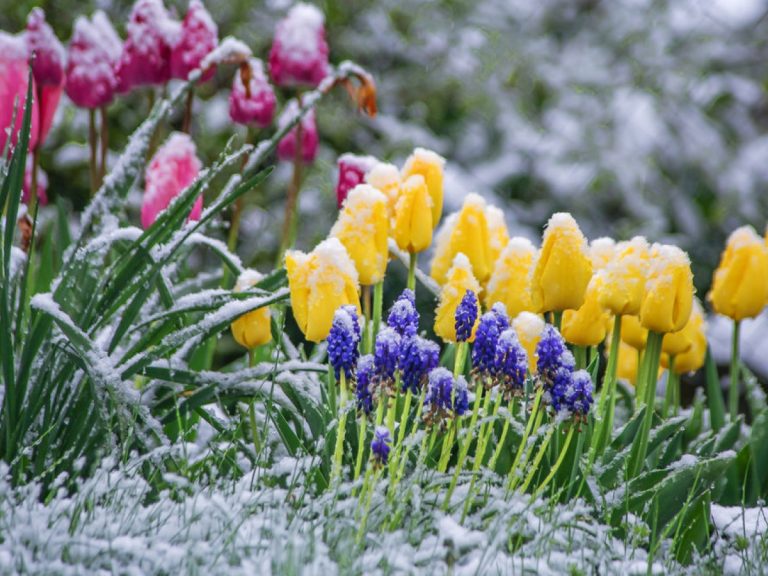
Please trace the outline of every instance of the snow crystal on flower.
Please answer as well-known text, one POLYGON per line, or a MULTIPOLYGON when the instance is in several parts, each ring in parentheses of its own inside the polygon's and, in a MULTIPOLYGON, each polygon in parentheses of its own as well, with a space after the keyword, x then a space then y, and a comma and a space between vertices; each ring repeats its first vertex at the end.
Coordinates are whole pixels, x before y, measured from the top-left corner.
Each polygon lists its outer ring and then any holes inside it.
MULTIPOLYGON (((358 281, 358 275, 354 264, 344 246, 337 238, 331 237, 323 241, 314 248, 313 253, 316 257, 316 265, 309 274, 307 280, 309 289, 314 290, 320 283, 331 283, 336 285, 339 291, 344 290, 344 278, 350 278, 355 285, 358 281)), ((296 256, 302 253, 294 252, 296 256)))

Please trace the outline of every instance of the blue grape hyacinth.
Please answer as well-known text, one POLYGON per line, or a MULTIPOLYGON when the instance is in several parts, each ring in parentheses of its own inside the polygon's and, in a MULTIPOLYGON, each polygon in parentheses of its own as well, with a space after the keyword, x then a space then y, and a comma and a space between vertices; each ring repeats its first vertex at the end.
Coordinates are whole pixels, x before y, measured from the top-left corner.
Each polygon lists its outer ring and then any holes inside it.
POLYGON ((566 406, 576 420, 581 421, 586 421, 587 416, 594 401, 593 396, 593 387, 590 374, 585 370, 580 370, 573 373, 571 385, 564 393, 564 398, 566 406))
POLYGON ((402 392, 409 390, 414 394, 418 394, 430 371, 438 366, 440 349, 436 343, 417 336, 402 341, 399 363, 402 381, 402 392))
POLYGON ((493 367, 493 372, 503 388, 504 393, 509 397, 521 394, 524 388, 528 365, 528 357, 514 329, 508 328, 500 334, 494 354, 493 367))
POLYGON ((357 379, 355 392, 357 409, 366 415, 370 415, 373 410, 373 383, 372 381, 374 373, 374 359, 371 353, 360 357, 357 365, 356 378, 357 379))
POLYGON ((477 320, 478 312, 478 302, 476 293, 471 290, 467 290, 456 309, 455 316, 455 320, 456 342, 465 342, 471 338, 473 329, 477 320))
POLYGON ((481 318, 475 335, 475 339, 472 350, 472 357, 473 369, 483 377, 487 377, 493 375, 495 371, 495 358, 497 345, 500 334, 509 327, 509 320, 504 305, 500 303, 495 303, 491 310, 485 313, 481 318))
POLYGON ((388 327, 381 330, 377 336, 374 349, 374 363, 376 376, 379 380, 386 381, 390 381, 394 380, 400 355, 402 340, 401 335, 392 328, 388 327))
POLYGON ((390 450, 391 439, 389 430, 383 426, 378 426, 375 430, 374 437, 371 444, 371 451, 373 456, 374 464, 378 466, 383 466, 387 464, 390 450))
POLYGON ((415 305, 415 296, 413 291, 409 289, 405 289, 400 295, 390 309, 387 321, 387 325, 392 328, 403 337, 413 337, 418 333, 419 315, 415 305))
POLYGON ((426 409, 425 418, 429 424, 441 424, 447 419, 465 414, 469 407, 467 381, 461 376, 455 379, 450 371, 439 366, 431 371, 428 378, 428 386, 424 401, 424 405, 426 409))
POLYGON ((352 377, 359 355, 359 345, 361 332, 356 310, 353 306, 343 306, 336 310, 327 340, 328 346, 328 359, 338 380, 342 371, 348 380, 352 377))
POLYGON ((551 383, 555 375, 561 367, 572 371, 575 365, 575 360, 571 352, 569 351, 563 338, 556 328, 551 325, 546 325, 543 331, 539 342, 536 347, 537 359, 537 371, 539 376, 551 383))

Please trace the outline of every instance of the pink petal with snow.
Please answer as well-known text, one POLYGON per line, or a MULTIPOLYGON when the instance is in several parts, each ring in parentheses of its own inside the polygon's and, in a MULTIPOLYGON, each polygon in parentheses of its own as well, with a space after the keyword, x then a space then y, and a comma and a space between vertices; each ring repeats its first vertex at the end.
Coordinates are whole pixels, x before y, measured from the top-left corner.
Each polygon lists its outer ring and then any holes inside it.
POLYGON ((236 73, 234 79, 229 101, 229 113, 232 120, 237 123, 247 125, 255 124, 259 127, 263 128, 271 124, 274 116, 276 101, 274 91, 264 72, 263 63, 257 59, 251 59, 248 64, 248 85, 250 94, 246 92, 241 73, 236 73))
MULTIPOLYGON (((202 166, 201 162, 197 157, 195 144, 187 134, 175 132, 168 139, 157 151, 151 161, 146 171, 145 178, 145 189, 141 213, 141 223, 144 228, 151 226, 162 211, 166 209, 173 199, 195 180, 202 166)), ((188 217, 193 220, 199 219, 202 212, 202 197, 198 197, 188 217)))
POLYGON ((349 190, 364 182, 366 174, 375 166, 378 161, 375 157, 356 155, 347 153, 340 156, 337 162, 338 170, 338 177, 336 189, 337 201, 338 208, 342 208, 341 207, 348 194, 349 190))
MULTIPOLYGON (((300 123, 302 128, 301 149, 301 153, 302 159, 305 164, 311 164, 316 157, 319 144, 319 137, 316 124, 314 110, 310 110, 302 119, 300 123)), ((293 161, 295 156, 297 132, 298 126, 292 129, 278 144, 277 153, 279 159, 289 161, 293 161)), ((282 114, 278 122, 278 127, 283 126, 298 114, 298 107, 295 101, 291 101, 282 114)))
MULTIPOLYGON (((12 145, 16 144, 23 121, 23 115, 28 86, 27 50, 24 38, 20 36, 13 36, 0 31, 0 154, 4 150, 10 132, 12 145), (16 109, 13 130, 11 124, 14 117, 14 109, 16 109)), ((30 149, 36 147, 38 139, 38 107, 36 101, 33 101, 30 138, 30 149)))
POLYGON ((34 8, 28 16, 26 38, 28 53, 31 57, 32 53, 36 56, 32 63, 35 82, 42 86, 50 85, 61 86, 64 81, 64 72, 65 52, 64 48, 45 19, 45 12, 40 8, 34 8))
POLYGON ((66 74, 66 92, 70 99, 79 107, 92 109, 108 105, 113 99, 117 85, 117 81, 114 69, 122 50, 120 40, 106 15, 98 10, 90 20, 82 16, 76 19, 72 38, 69 45, 66 74))
POLYGON ((315 88, 329 73, 328 58, 329 49, 325 39, 324 20, 323 14, 315 7, 308 4, 301 3, 294 6, 285 18, 277 24, 273 43, 269 57, 270 74, 274 83, 278 86, 286 86, 307 85, 315 88))
MULTIPOLYGON (((173 47, 171 55, 171 77, 186 80, 190 72, 199 67, 203 59, 218 46, 218 28, 203 4, 200 0, 191 0, 187 13, 182 24, 180 35, 177 42, 173 47)), ((210 79, 215 72, 215 68, 210 68, 202 78, 203 82, 210 79)))

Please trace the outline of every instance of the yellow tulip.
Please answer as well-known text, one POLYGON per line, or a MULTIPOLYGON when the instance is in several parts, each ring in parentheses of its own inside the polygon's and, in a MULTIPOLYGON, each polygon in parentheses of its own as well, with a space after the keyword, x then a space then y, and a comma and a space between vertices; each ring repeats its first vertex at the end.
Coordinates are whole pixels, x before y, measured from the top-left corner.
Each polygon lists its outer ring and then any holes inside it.
POLYGON ((606 334, 606 328, 610 315, 598 302, 598 295, 602 287, 602 279, 601 275, 594 275, 587 288, 584 303, 578 310, 566 310, 563 314, 561 332, 566 341, 578 346, 595 346, 604 341, 606 334))
POLYGON ((595 272, 603 269, 613 259, 615 251, 616 245, 615 241, 611 238, 607 237, 602 237, 591 241, 589 247, 590 258, 595 272))
POLYGON ((387 199, 387 203, 388 215, 391 222, 395 218, 395 207, 399 197, 401 183, 399 170, 392 164, 380 162, 375 165, 366 175, 366 182, 383 193, 387 199))
POLYGON ((468 194, 465 199, 461 209, 458 213, 448 217, 437 235, 435 253, 431 265, 430 275, 441 285, 446 281, 448 271, 453 264, 455 256, 459 253, 465 254, 471 263, 474 276, 483 284, 490 276, 492 263, 490 249, 488 225, 485 214, 486 206, 485 201, 476 194, 468 194))
POLYGON ((388 260, 388 240, 389 224, 386 197, 377 189, 369 185, 358 185, 350 191, 343 205, 336 222, 331 230, 330 235, 339 239, 355 264, 361 285, 371 285, 379 283, 384 277, 388 260))
POLYGON ((621 337, 622 341, 638 350, 644 350, 647 344, 648 330, 641 325, 639 317, 635 316, 623 316, 621 322, 621 337))
POLYGON ((443 199, 443 174, 445 159, 434 152, 423 148, 416 148, 406 161, 402 171, 402 180, 404 181, 414 175, 421 175, 424 179, 428 189, 431 200, 432 222, 433 228, 437 226, 442 213, 443 199))
POLYGON ((636 383, 639 364, 639 351, 625 342, 621 341, 619 351, 617 369, 617 377, 626 381, 633 385, 636 383))
POLYGON ((576 222, 569 213, 556 213, 550 218, 543 236, 542 245, 534 269, 532 279, 532 304, 537 312, 560 311, 568 309, 577 309, 583 304, 587 286, 592 276, 592 264, 588 251, 588 245, 576 222))
MULTIPOLYGON (((251 349, 271 341, 270 308, 266 306, 248 312, 240 317, 231 324, 232 334, 237 343, 246 348, 251 349)), ((254 270, 245 270, 239 276, 234 288, 234 292, 241 292, 255 285, 262 279, 262 275, 254 270)))
POLYGON ((488 205, 485 213, 488 226, 489 244, 489 249, 491 265, 491 272, 492 274, 496 263, 510 240, 503 211, 496 206, 488 205))
POLYGON ((644 328, 659 333, 675 332, 681 330, 689 320, 691 312, 694 293, 693 278, 689 259, 686 253, 676 246, 668 245, 661 245, 652 250, 652 262, 640 311, 640 321, 644 328))
POLYGON ((294 318, 308 341, 320 342, 328 336, 335 311, 342 305, 354 305, 360 312, 358 277, 354 264, 343 245, 337 238, 329 238, 317 245, 313 251, 308 254, 298 251, 290 251, 286 254, 285 261, 289 284, 291 305, 294 318))
MULTIPOLYGON (((456 309, 465 295, 467 290, 472 290, 478 295, 480 291, 479 283, 472 273, 472 268, 468 258, 462 252, 455 256, 452 267, 448 272, 446 281, 442 288, 436 313, 434 328, 435 334, 447 342, 456 342, 455 317, 456 309)), ((470 342, 474 341, 475 333, 477 326, 477 321, 473 328, 471 336, 468 340, 470 342)))
POLYGON ((516 316, 512 322, 512 327, 515 331, 521 344, 526 351, 528 359, 528 367, 531 374, 535 373, 537 368, 537 359, 536 348, 539 342, 545 323, 541 316, 530 312, 522 312, 516 316))
POLYGON ((765 306, 768 299, 768 251, 765 244, 751 226, 744 226, 734 231, 729 238, 718 267, 714 274, 712 289, 709 298, 716 312, 737 321, 757 316, 765 306))
POLYGON ((614 257, 603 270, 604 278, 603 288, 599 297, 600 304, 614 315, 635 315, 639 314, 645 290, 646 281, 650 264, 650 257, 648 244, 645 238, 638 236, 627 242, 619 242, 615 249, 614 257))
POLYGON ((499 257, 487 286, 485 297, 486 308, 490 309, 494 303, 499 302, 504 304, 508 313, 512 318, 525 311, 532 312, 533 308, 531 300, 531 269, 536 253, 536 249, 528 239, 521 237, 514 237, 509 241, 499 257))
MULTIPOLYGON (((691 317, 682 332, 686 333, 690 345, 685 352, 675 354, 674 371, 679 374, 694 372, 703 366, 705 361, 707 346, 706 327, 706 322, 702 306, 695 298, 691 317)), ((661 361, 663 367, 668 368, 669 360, 667 356, 663 355, 661 361)), ((666 343, 667 336, 664 339, 666 343)))
POLYGON ((395 206, 394 224, 392 230, 392 235, 400 249, 413 253, 418 253, 428 248, 432 241, 433 226, 429 192, 423 176, 417 175, 409 178, 403 182, 400 188, 400 195, 395 206))

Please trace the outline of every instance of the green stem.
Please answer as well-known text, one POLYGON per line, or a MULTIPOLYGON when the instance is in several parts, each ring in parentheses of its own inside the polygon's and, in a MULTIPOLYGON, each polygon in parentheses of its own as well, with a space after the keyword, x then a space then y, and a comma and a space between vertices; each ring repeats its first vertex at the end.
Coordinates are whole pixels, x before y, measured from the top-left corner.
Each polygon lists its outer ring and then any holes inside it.
POLYGON ((438 471, 442 473, 446 472, 452 451, 454 441, 459 423, 458 421, 458 417, 455 417, 446 436, 444 438, 441 454, 438 464, 438 471))
MULTIPOLYGON (((460 446, 458 458, 453 476, 443 504, 443 509, 447 510, 452 495, 455 489, 470 447, 483 398, 484 388, 482 384, 478 382, 477 391, 474 401, 473 410, 469 425, 463 438, 460 446)), ((490 391, 488 395, 490 398, 490 391)))
POLYGON ((347 402, 347 394, 346 377, 344 371, 340 371, 340 385, 339 412, 338 423, 331 480, 333 481, 341 476, 342 463, 344 440, 346 425, 347 412, 346 408, 347 402))
MULTIPOLYGON (((426 393, 427 387, 424 386, 420 395, 418 404, 412 427, 409 432, 408 437, 413 436, 418 429, 423 410, 424 400, 426 393)), ((411 450, 411 445, 405 447, 405 451, 399 458, 399 467, 394 489, 396 489, 398 484, 403 477, 406 464, 411 450)), ((427 441, 428 435, 425 431, 423 443, 427 441)))
POLYGON ((371 287, 366 285, 362 286, 362 287, 362 298, 363 314, 365 319, 363 337, 363 349, 365 354, 372 354, 373 346, 371 328, 371 287))
POLYGON ((675 386, 679 384, 678 376, 674 370, 675 356, 670 356, 667 374, 667 378, 662 416, 665 418, 669 417, 670 413, 675 401, 675 386))
POLYGON ((96 109, 89 109, 89 142, 90 156, 89 163, 91 194, 91 198, 95 194, 98 188, 98 176, 99 172, 98 161, 98 148, 96 122, 96 109))
POLYGON ((621 331, 621 316, 615 316, 609 355, 600 395, 597 407, 594 432, 591 440, 588 470, 590 471, 597 456, 601 455, 610 438, 612 433, 616 391, 616 380, 619 352, 621 343, 620 339, 621 331))
POLYGON ((380 327, 382 315, 383 299, 383 280, 373 286, 373 319, 371 343, 374 344, 380 327))
POLYGON ((453 376, 456 378, 464 372, 464 368, 467 355, 468 347, 468 342, 458 342, 456 346, 456 354, 455 359, 453 376))
MULTIPOLYGON (((285 251, 291 248, 294 242, 297 217, 298 198, 301 187, 302 174, 303 128, 302 123, 300 120, 296 125, 292 178, 288 189, 280 248, 277 257, 277 266, 279 267, 282 261, 285 251)), ((302 106, 301 95, 297 95, 299 110, 302 106)))
POLYGON ((556 329, 557 329, 559 333, 561 330, 563 311, 553 311, 553 324, 556 329))
MULTIPOLYGON (((252 398, 249 403, 249 418, 251 430, 252 440, 257 458, 261 451, 258 429, 255 412, 255 400, 252 398)), ((248 349, 248 363, 249 367, 255 366, 256 360, 255 349, 248 349)))
POLYGON ((367 436, 366 432, 367 420, 365 413, 363 413, 360 419, 358 433, 358 449, 353 479, 356 481, 359 477, 361 472, 367 436))
POLYGON ((509 428, 511 421, 514 417, 515 399, 513 398, 509 406, 509 416, 506 418, 503 426, 501 435, 488 466, 489 470, 494 470, 499 457, 500 457, 509 428))
POLYGON ((583 346, 574 346, 574 355, 576 363, 576 369, 578 370, 585 369, 587 365, 587 348, 583 346))
MULTIPOLYGON (((573 462, 573 466, 571 470, 568 487, 568 500, 571 499, 572 490, 575 483, 577 474, 580 468, 579 464, 582 452, 586 434, 580 432, 577 444, 575 456, 573 462)), ((586 474, 584 476, 586 479, 586 474)))
POLYGON ((649 331, 647 345, 643 360, 643 372, 645 379, 644 386, 645 396, 644 400, 645 412, 638 436, 633 444, 633 448, 629 464, 629 479, 636 477, 642 469, 647 453, 649 435, 653 418, 659 362, 664 334, 655 332, 649 331))
POLYGON ((397 472, 399 468, 399 460, 403 450, 403 442, 405 438, 405 430, 407 426, 407 420, 413 396, 410 386, 406 393, 396 441, 393 451, 392 457, 389 463, 390 487, 390 492, 393 493, 397 479, 397 472))
MULTIPOLYGON (((555 476, 565 458, 575 430, 575 426, 572 425, 567 435, 557 460, 547 476, 534 492, 534 498, 538 497, 543 491, 549 483, 555 476)), ((525 491, 526 485, 520 491, 525 491)), ((576 462, 574 462, 574 469, 576 465, 576 462)))
POLYGON ((731 422, 735 421, 738 415, 739 403, 739 374, 740 370, 739 345, 740 321, 734 319, 734 325, 732 337, 730 373, 729 400, 729 412, 731 422))
POLYGON ((543 388, 539 388, 536 393, 531 413, 528 420, 526 427, 515 457, 509 472, 509 477, 508 490, 511 491, 517 483, 517 467, 526 448, 530 435, 535 427, 538 428, 538 424, 536 422, 541 420, 540 416, 539 407, 543 393, 543 388))
POLYGON ((101 184, 106 174, 106 167, 108 151, 109 131, 107 108, 105 105, 100 108, 100 126, 101 130, 100 137, 100 156, 99 183, 101 184))
POLYGON ((415 292, 416 283, 415 280, 415 273, 417 262, 417 253, 409 253, 409 264, 407 284, 407 288, 415 292))
POLYGON ((362 493, 366 495, 363 514, 355 541, 355 546, 359 546, 365 533, 368 518, 370 510, 371 502, 373 491, 372 486, 370 486, 371 481, 375 485, 379 478, 381 471, 376 471, 371 479, 369 474, 366 475, 365 486, 365 491, 362 493))
POLYGON ((523 484, 520 489, 521 494, 525 492, 533 479, 546 452, 555 431, 558 427, 556 423, 552 422, 547 430, 544 438, 534 459, 523 484))

